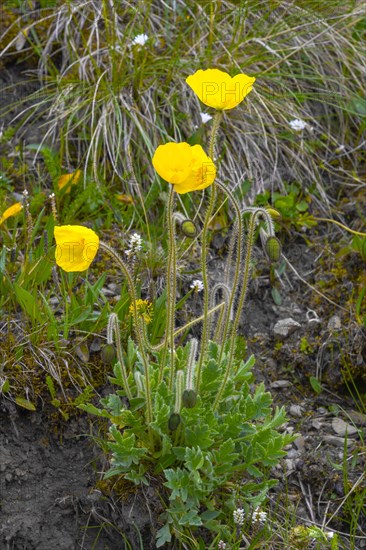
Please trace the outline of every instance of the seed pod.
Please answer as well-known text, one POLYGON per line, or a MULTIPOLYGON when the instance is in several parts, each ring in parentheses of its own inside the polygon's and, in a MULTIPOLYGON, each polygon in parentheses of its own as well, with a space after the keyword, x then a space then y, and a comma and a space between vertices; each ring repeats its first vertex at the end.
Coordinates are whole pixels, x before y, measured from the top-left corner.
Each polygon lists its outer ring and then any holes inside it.
POLYGON ((178 413, 172 413, 168 421, 168 427, 170 431, 175 431, 178 427, 181 421, 181 417, 180 416, 178 413))
POLYGON ((116 357, 116 350, 113 344, 107 344, 102 348, 101 353, 101 357, 103 362, 108 365, 112 365, 115 361, 116 357))
POLYGON ((191 220, 187 219, 181 222, 181 229, 183 233, 186 237, 193 238, 195 238, 197 234, 197 229, 196 224, 191 220))
POLYGON ((268 237, 265 243, 265 250, 270 260, 270 261, 275 262, 279 261, 282 251, 282 249, 281 244, 278 238, 274 236, 269 236, 271 237, 268 237))
POLYGON ((185 389, 183 393, 182 399, 183 403, 183 406, 187 408, 192 408, 196 405, 197 397, 196 392, 192 389, 185 389))

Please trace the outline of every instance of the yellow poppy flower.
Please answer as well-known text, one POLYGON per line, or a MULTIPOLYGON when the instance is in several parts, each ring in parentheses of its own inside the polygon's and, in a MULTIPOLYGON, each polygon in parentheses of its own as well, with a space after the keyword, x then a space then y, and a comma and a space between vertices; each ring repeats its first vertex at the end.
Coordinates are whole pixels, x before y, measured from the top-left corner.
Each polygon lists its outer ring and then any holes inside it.
POLYGON ((77 184, 80 179, 81 175, 81 170, 76 170, 75 172, 68 174, 61 175, 58 180, 58 189, 60 190, 67 186, 68 187, 65 192, 68 193, 70 192, 71 186, 77 184))
POLYGON ((54 234, 56 242, 56 250, 55 257, 57 265, 67 272, 77 272, 87 270, 97 253, 99 245, 99 237, 94 231, 86 227, 77 225, 65 225, 63 226, 55 226, 54 230, 54 234))
POLYGON ((226 110, 235 108, 250 92, 256 79, 244 74, 239 74, 232 78, 229 74, 217 69, 208 69, 207 71, 199 70, 194 74, 187 77, 186 82, 192 89, 203 103, 218 110, 226 110))
POLYGON ((6 220, 10 217, 17 215, 23 208, 23 204, 19 202, 14 204, 5 210, 0 219, 0 225, 6 220))
POLYGON ((214 163, 206 154, 200 145, 191 146, 187 143, 184 142, 180 143, 169 143, 159 146, 156 150, 152 160, 153 165, 158 174, 165 180, 174 185, 174 189, 177 193, 182 194, 192 191, 201 190, 212 184, 216 176, 216 169, 214 163))

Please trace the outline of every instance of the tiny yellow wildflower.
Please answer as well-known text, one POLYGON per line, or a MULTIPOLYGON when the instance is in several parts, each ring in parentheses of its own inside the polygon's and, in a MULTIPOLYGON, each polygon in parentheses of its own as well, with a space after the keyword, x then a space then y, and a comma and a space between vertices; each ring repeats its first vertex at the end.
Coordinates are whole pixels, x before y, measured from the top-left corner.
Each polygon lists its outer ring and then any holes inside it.
POLYGON ((5 210, 0 219, 0 225, 6 220, 10 217, 17 215, 23 208, 23 204, 19 202, 14 204, 5 210))
MULTIPOLYGON (((152 320, 153 315, 152 308, 152 303, 147 300, 140 299, 136 299, 136 307, 138 315, 142 316, 146 324, 149 324, 152 320)), ((129 308, 130 315, 134 315, 134 307, 132 303, 129 308)))

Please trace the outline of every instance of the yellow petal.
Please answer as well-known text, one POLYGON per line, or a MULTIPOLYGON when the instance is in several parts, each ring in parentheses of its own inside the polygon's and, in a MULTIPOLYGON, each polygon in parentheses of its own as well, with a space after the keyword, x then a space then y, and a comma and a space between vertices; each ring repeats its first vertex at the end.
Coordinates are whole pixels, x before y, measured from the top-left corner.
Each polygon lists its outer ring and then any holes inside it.
POLYGON ((184 142, 180 143, 169 143, 159 146, 156 150, 152 160, 153 165, 158 174, 165 180, 173 184, 178 184, 184 181, 188 176, 190 171, 191 153, 191 146, 187 143, 184 142))
POLYGON ((0 219, 0 225, 7 219, 10 217, 17 215, 23 208, 23 207, 22 203, 18 202, 6 209, 0 219))
POLYGON ((236 107, 246 96, 252 89, 256 78, 243 74, 239 74, 232 78, 229 74, 217 69, 208 69, 207 71, 199 70, 194 74, 187 77, 186 82, 192 89, 203 103, 218 110, 227 110, 236 107))
POLYGON ((133 204, 134 202, 133 198, 131 195, 123 194, 116 194, 115 197, 116 199, 124 204, 133 204))
POLYGON ((57 183, 58 187, 61 190, 66 186, 70 187, 66 190, 66 194, 70 192, 71 185, 73 185, 77 184, 80 179, 81 175, 81 170, 77 170, 74 172, 69 174, 65 174, 60 176, 57 183))
POLYGON ((65 225, 63 226, 55 226, 54 230, 54 234, 56 242, 56 250, 55 257, 57 265, 67 272, 74 272, 87 270, 97 253, 99 245, 99 237, 94 231, 86 227, 77 225, 65 225))
POLYGON ((182 194, 192 191, 201 190, 212 184, 216 176, 216 169, 214 164, 210 158, 206 154, 200 145, 195 145, 191 147, 192 160, 190 166, 190 175, 180 184, 175 184, 174 189, 177 193, 182 194))

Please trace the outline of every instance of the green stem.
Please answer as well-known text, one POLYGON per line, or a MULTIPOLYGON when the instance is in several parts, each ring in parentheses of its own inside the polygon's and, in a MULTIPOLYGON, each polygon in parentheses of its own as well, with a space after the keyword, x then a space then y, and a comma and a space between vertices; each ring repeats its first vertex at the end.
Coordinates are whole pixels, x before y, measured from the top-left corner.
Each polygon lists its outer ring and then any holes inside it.
POLYGON ((135 323, 137 341, 144 369, 145 378, 146 400, 146 420, 149 425, 152 421, 152 405, 150 387, 149 364, 144 345, 144 341, 142 336, 142 332, 139 320, 139 316, 136 304, 136 299, 137 301, 135 286, 132 277, 126 264, 115 250, 104 242, 100 241, 100 248, 106 251, 114 259, 121 269, 126 278, 130 296, 132 300, 133 312, 135 323))
MULTIPOLYGON (((205 356, 208 339, 208 333, 209 325, 208 321, 209 301, 207 266, 208 245, 207 240, 208 229, 215 203, 216 197, 216 185, 214 181, 211 187, 211 194, 208 206, 206 212, 202 231, 201 244, 201 263, 202 281, 204 286, 203 307, 203 323, 200 354, 197 369, 197 392, 199 393, 203 361, 205 356)), ((214 118, 211 132, 209 150, 209 158, 213 161, 215 145, 216 143, 217 134, 222 117, 222 111, 217 111, 214 118)))
MULTIPOLYGON (((225 341, 229 332, 230 320, 230 315, 234 304, 235 298, 237 293, 242 261, 243 233, 243 226, 242 215, 239 204, 234 196, 226 186, 220 182, 216 182, 220 188, 229 198, 235 210, 236 216, 236 220, 230 245, 227 269, 227 275, 226 279, 228 279, 229 271, 231 266, 232 258, 236 241, 236 248, 237 252, 236 257, 234 277, 231 284, 231 294, 223 325, 222 342, 226 342, 225 341)), ((235 330, 233 325, 231 333, 231 338, 234 338, 235 334, 235 330)), ((221 360, 224 348, 222 345, 220 352, 219 362, 221 360)))
POLYGON ((228 362, 223 380, 221 384, 213 405, 213 410, 215 411, 219 404, 230 374, 235 350, 235 337, 241 316, 248 290, 250 273, 250 263, 254 241, 255 234, 256 220, 260 212, 255 211, 252 215, 249 224, 246 246, 246 250, 244 264, 243 280, 236 313, 231 331, 232 337, 230 340, 230 347, 228 357, 228 362))
POLYGON ((166 364, 168 349, 170 346, 170 367, 169 388, 171 391, 173 387, 175 355, 174 346, 175 311, 176 289, 176 256, 175 233, 174 207, 175 199, 175 192, 172 185, 169 194, 167 208, 168 247, 168 260, 166 280, 167 280, 167 315, 166 328, 163 345, 163 350, 159 372, 159 383, 162 381, 166 364))

